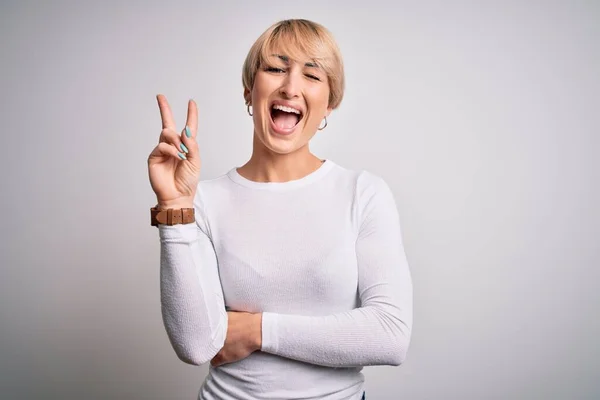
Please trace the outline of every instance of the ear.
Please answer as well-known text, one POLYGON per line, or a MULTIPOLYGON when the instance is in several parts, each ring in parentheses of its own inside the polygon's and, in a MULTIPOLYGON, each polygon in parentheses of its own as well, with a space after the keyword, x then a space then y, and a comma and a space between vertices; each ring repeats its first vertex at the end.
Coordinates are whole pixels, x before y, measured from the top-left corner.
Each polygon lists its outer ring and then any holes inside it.
POLYGON ((326 111, 325 117, 329 117, 329 116, 333 110, 331 107, 328 107, 326 111))
POLYGON ((247 105, 251 105, 251 95, 250 91, 246 88, 244 90, 244 98, 247 105))

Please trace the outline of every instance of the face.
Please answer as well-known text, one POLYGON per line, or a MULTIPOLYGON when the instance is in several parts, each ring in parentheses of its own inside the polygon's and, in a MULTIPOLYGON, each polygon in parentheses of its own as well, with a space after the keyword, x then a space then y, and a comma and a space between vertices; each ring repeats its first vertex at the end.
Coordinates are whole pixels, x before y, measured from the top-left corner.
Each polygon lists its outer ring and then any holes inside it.
POLYGON ((256 73, 252 92, 248 93, 253 112, 254 128, 256 137, 267 149, 278 154, 288 154, 304 148, 316 132, 324 117, 328 116, 332 110, 328 107, 329 97, 329 86, 326 73, 310 60, 292 60, 282 54, 274 54, 267 61, 256 73))

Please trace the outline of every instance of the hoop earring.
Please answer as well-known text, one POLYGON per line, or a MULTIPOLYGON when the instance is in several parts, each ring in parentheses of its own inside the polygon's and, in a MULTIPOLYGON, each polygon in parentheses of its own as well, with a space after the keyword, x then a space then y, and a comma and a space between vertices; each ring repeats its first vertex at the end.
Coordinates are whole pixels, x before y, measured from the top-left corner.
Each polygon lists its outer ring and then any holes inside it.
POLYGON ((318 130, 322 130, 326 128, 327 126, 327 121, 326 117, 324 117, 325 123, 326 124, 322 127, 319 127, 318 130))
POLYGON ((247 107, 247 111, 250 116, 253 116, 253 114, 250 110, 250 104, 248 104, 247 107))

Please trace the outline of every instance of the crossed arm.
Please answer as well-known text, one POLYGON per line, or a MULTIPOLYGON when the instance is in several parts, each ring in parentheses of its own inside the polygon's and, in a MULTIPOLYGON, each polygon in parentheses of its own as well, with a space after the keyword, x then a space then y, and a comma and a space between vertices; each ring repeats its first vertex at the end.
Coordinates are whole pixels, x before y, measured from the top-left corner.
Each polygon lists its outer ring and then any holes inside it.
POLYGON ((266 312, 255 314, 242 312, 226 311, 219 279, 216 258, 212 244, 200 225, 161 226, 161 295, 163 319, 171 343, 180 359, 191 364, 200 365, 210 361, 214 366, 237 361, 258 350, 309 363, 333 367, 377 365, 399 365, 405 360, 410 340, 412 324, 412 281, 403 246, 398 215, 393 196, 387 185, 380 180, 362 195, 365 201, 356 248, 358 267, 358 288, 361 304, 359 308, 326 316, 301 316, 266 312))

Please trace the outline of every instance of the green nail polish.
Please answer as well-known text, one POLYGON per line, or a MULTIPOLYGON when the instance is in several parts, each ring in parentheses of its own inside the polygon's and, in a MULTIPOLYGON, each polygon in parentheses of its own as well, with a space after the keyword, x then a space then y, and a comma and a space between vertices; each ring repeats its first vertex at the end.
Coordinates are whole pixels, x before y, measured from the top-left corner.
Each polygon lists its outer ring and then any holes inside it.
POLYGON ((185 160, 187 159, 185 155, 186 154, 184 154, 180 152, 178 154, 181 159, 185 160))
POLYGON ((191 137, 191 133, 189 128, 187 125, 185 128, 186 135, 189 139, 191 137))
POLYGON ((180 145, 181 150, 186 153, 189 153, 189 151, 187 147, 182 143, 180 145))

